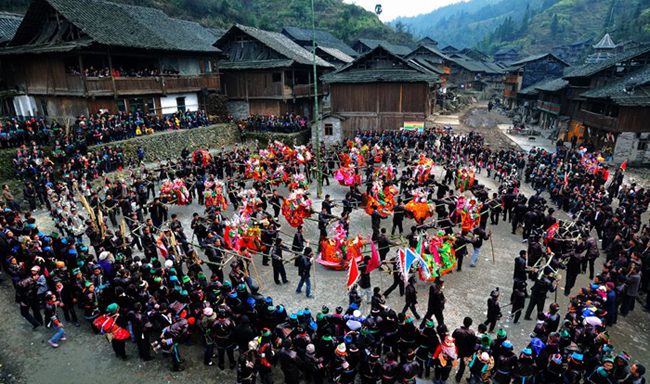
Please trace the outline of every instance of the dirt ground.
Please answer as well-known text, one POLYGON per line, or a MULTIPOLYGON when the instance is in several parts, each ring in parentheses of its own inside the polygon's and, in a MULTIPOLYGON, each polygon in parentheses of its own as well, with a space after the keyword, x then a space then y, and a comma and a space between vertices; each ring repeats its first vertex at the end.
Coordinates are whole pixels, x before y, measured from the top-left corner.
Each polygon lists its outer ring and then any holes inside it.
MULTIPOLYGON (((221 371, 215 366, 206 368, 202 363, 203 346, 199 337, 195 337, 193 346, 182 345, 179 352, 186 361, 184 373, 172 373, 170 360, 157 355, 155 360, 145 363, 138 358, 135 344, 127 344, 127 352, 131 357, 126 363, 115 358, 109 345, 102 337, 93 335, 86 323, 80 327, 66 326, 67 340, 56 350, 46 345, 51 332, 43 329, 32 331, 28 323, 20 316, 18 307, 14 302, 14 291, 7 280, 0 284, 0 382, 17 383, 113 383, 118 382, 141 383, 186 382, 235 383, 235 371, 221 371)), ((511 292, 514 259, 520 250, 527 248, 520 234, 512 236, 509 223, 500 222, 498 226, 488 226, 493 232, 493 247, 488 241, 482 249, 477 268, 469 268, 469 259, 465 260, 464 270, 446 276, 445 294, 447 298, 444 323, 452 330, 460 326, 464 317, 469 316, 474 319, 474 327, 485 320, 488 294, 498 286, 502 293, 502 305, 506 305, 511 292)), ((298 279, 297 272, 291 264, 287 265, 287 273, 291 284, 278 286, 273 283, 271 267, 262 267, 259 257, 255 262, 261 277, 262 293, 273 297, 275 303, 282 303, 290 313, 308 307, 316 314, 322 305, 347 307, 348 300, 345 285, 348 274, 326 269, 318 264, 312 281, 313 299, 294 293, 298 279)), ((637 304, 637 309, 610 329, 611 340, 617 351, 624 349, 632 356, 632 361, 650 365, 649 344, 649 315, 641 311, 641 306, 637 304)), ((462 126, 455 128, 456 132, 476 131, 485 135, 489 144, 494 147, 514 145, 494 126, 505 118, 496 112, 488 113, 484 107, 470 109, 461 119, 462 126)), ((526 320, 514 325, 506 309, 498 327, 506 330, 517 352, 528 344, 535 322, 526 320)), ((370 218, 364 211, 356 210, 351 215, 350 235, 370 235, 370 218)), ((170 213, 177 213, 187 233, 191 233, 190 226, 191 214, 203 209, 195 204, 188 207, 171 207, 170 213)), ((392 277, 377 270, 371 274, 372 284, 385 290, 392 284, 392 277)), ((417 308, 420 315, 426 314, 428 284, 418 282, 419 298, 417 308)), ((330 194, 335 201, 341 201, 348 189, 333 183, 324 187, 324 192, 330 194)), ((314 243, 318 235, 317 222, 305 221, 305 237, 314 243)), ((389 305, 399 311, 404 305, 404 299, 394 292, 387 301, 389 305)), ((476 175, 480 182, 494 191, 498 185, 484 174, 476 175)), ((281 217, 286 242, 296 232, 281 217)), ((568 299, 560 292, 556 298, 563 312, 567 307, 568 299)), ((577 289, 588 284, 587 277, 581 274, 576 284, 577 289)), ((50 223, 46 216, 40 213, 42 229, 47 230, 50 223)), ((522 188, 523 193, 530 195, 534 191, 527 185, 522 188)), ((275 382, 282 383, 282 374, 278 370, 275 382)), ((322 201, 314 197, 314 206, 319 209, 322 201)), ((547 307, 556 297, 551 293, 546 302, 547 307)), ((390 230, 390 219, 381 223, 390 230)), ((288 193, 283 187, 278 190, 285 197, 288 193)), ((441 175, 442 169, 436 166, 435 175, 441 175)), ((336 207, 333 214, 339 214, 342 208, 336 207)), ((413 222, 406 220, 405 227, 410 227, 413 222)), ((362 312, 368 312, 368 308, 362 304, 362 312)), ((560 213, 559 218, 569 219, 560 213)), ((233 212, 229 207, 227 215, 233 212)))

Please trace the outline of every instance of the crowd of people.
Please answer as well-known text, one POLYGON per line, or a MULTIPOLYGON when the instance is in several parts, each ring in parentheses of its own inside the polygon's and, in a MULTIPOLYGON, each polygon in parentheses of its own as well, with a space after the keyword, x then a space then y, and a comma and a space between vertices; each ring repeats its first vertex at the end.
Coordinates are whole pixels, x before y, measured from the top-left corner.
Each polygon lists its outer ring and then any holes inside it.
POLYGON ((179 75, 179 70, 171 69, 160 70, 156 68, 151 68, 145 67, 141 69, 137 69, 131 68, 127 70, 122 67, 114 68, 112 72, 109 67, 96 68, 92 66, 85 68, 82 72, 78 66, 69 66, 65 69, 67 74, 76 75, 82 75, 86 77, 96 77, 101 78, 113 76, 114 77, 129 77, 140 78, 145 77, 168 76, 179 75))
POLYGON ((304 117, 293 113, 287 113, 282 115, 253 115, 237 123, 243 131, 262 132, 289 133, 298 132, 305 129, 307 122, 304 117))
POLYGON ((34 142, 40 145, 55 145, 56 141, 83 142, 87 145, 101 144, 167 130, 188 129, 207 126, 210 122, 206 112, 203 110, 194 112, 177 112, 161 118, 156 113, 128 112, 122 112, 118 114, 112 114, 99 112, 88 116, 82 115, 78 116, 69 130, 55 118, 49 123, 45 118, 24 118, 12 117, 7 119, 0 127, 0 147, 5 148, 17 148, 34 142))
MULTIPOLYGON (((365 175, 368 192, 372 186, 375 165, 390 164, 403 170, 394 181, 400 196, 393 213, 391 232, 403 235, 404 206, 423 190, 436 212, 432 219, 412 226, 405 236, 413 248, 433 230, 454 234, 458 272, 472 247, 471 267, 479 267, 480 249, 491 234, 487 227, 510 226, 513 233, 521 233, 528 249, 513 256, 514 267, 510 314, 515 322, 535 319, 530 342, 515 346, 500 324, 502 316, 499 289, 490 293, 486 320, 466 317, 458 329, 445 322, 444 278, 439 277, 429 287, 427 312, 421 318, 414 309, 418 297, 415 280, 402 277, 396 263, 385 259, 393 245, 375 208, 370 216, 373 238, 385 263, 393 263, 394 285, 384 292, 371 284, 367 255, 360 263, 361 278, 351 290, 348 307, 319 306, 292 310, 261 292, 250 271, 256 252, 248 246, 233 246, 230 240, 232 223, 218 205, 206 206, 204 214, 195 213, 189 230, 176 215, 170 215, 155 186, 174 177, 183 180, 190 200, 205 204, 204 195, 222 179, 228 201, 236 208, 245 203, 246 163, 257 151, 239 147, 210 157, 183 152, 178 160, 154 170, 135 171, 129 180, 108 182, 98 191, 88 184, 82 161, 71 163, 63 178, 38 180, 35 189, 43 188, 59 232, 45 235, 29 212, 21 214, 16 205, 6 204, 0 215, 0 250, 3 269, 13 282, 21 315, 35 328, 50 327, 49 345, 57 349, 66 338, 64 320, 80 327, 79 309, 90 329, 107 337, 117 357, 126 359, 126 342, 135 342, 140 359, 152 360, 152 351, 171 357, 173 370, 184 370, 182 350, 190 340, 201 341, 206 366, 235 369, 240 384, 284 382, 296 384, 304 377, 318 384, 328 380, 339 384, 414 383, 416 378, 429 377, 437 384, 446 383, 454 369, 457 383, 467 376, 471 383, 644 384, 645 366, 633 362, 621 344, 615 347, 606 330, 634 309, 639 292, 648 290, 650 259, 649 228, 640 221, 650 199, 644 187, 623 184, 623 169, 608 178, 604 168, 587 168, 582 153, 563 147, 552 153, 535 149, 527 153, 507 148, 491 149, 478 134, 459 135, 435 129, 421 133, 397 131, 359 132, 356 138, 370 148, 381 148, 381 156, 366 155, 367 167, 354 170, 365 175), (459 169, 468 166, 499 182, 498 192, 491 193, 476 179, 469 190, 481 205, 479 226, 470 231, 458 228, 458 187, 452 187, 459 169), (446 167, 442 179, 412 177, 421 154, 446 167), (566 270, 565 294, 571 297, 568 309, 547 302, 547 295, 559 289, 558 271, 566 270), (406 298, 401 313, 387 306, 386 299, 397 288, 406 298), (591 284, 571 296, 577 276, 589 270, 591 284), (569 212, 575 220, 563 221, 553 216, 556 208, 569 212), (527 198, 521 191, 522 182, 529 182, 537 192, 527 198), (594 268, 602 250, 607 256, 602 270, 594 268), (541 195, 545 190, 550 193, 550 202, 541 195), (278 367, 284 377, 276 380, 278 367), (82 201, 85 213, 77 212, 82 201)), ((264 266, 271 260, 276 284, 287 283, 284 263, 294 262, 304 283, 309 293, 310 272, 320 247, 309 245, 299 226, 290 247, 282 242, 278 217, 282 198, 267 180, 251 182, 259 200, 246 225, 259 229, 264 266)), ((321 169, 312 157, 289 163, 268 155, 261 163, 269 175, 281 165, 288 175, 304 174, 307 184, 322 176, 327 185, 345 147, 323 147, 321 169)), ((349 226, 349 215, 363 201, 359 186, 352 186, 342 203, 342 213, 335 217, 331 200, 326 198, 317 217, 322 236, 334 222, 349 226)), ((286 118, 296 123, 298 117, 248 119, 253 127, 286 118)))

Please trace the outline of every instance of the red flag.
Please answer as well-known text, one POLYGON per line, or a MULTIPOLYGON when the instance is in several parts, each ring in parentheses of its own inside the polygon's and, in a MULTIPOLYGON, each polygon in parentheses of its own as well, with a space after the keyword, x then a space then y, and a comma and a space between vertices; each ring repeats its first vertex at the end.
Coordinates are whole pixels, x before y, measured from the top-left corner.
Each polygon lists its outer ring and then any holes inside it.
POLYGON ((358 266, 356 259, 352 256, 348 274, 348 280, 347 285, 348 291, 357 282, 360 276, 358 266))
POLYGON ((365 273, 367 274, 371 272, 380 266, 381 263, 379 255, 375 244, 369 236, 369 239, 372 250, 371 258, 367 266, 365 273))
POLYGON ((624 171, 626 170, 627 160, 626 160, 621 164, 620 168, 624 171))
POLYGON ((568 172, 566 172, 564 178, 564 184, 565 186, 568 185, 568 172))
POLYGON ((228 249, 232 249, 232 245, 231 232, 231 228, 230 226, 226 226, 224 236, 224 241, 228 249))

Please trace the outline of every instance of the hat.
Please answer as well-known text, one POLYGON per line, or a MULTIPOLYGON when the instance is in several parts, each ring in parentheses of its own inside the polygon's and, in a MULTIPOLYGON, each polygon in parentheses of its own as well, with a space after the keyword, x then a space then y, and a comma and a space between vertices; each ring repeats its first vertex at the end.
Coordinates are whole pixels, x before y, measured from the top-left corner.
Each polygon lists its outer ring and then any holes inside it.
POLYGON ((72 270, 72 273, 75 275, 79 273, 81 273, 80 268, 76 268, 72 270))
POLYGON ((490 357, 488 353, 487 352, 483 352, 480 356, 480 360, 484 361, 488 361, 490 357))
POLYGON ((315 351, 315 346, 312 344, 308 344, 306 348, 306 352, 309 353, 314 353, 315 351))
POLYGON ((611 289, 615 289, 615 284, 612 282, 607 282, 606 285, 606 287, 611 289))
POLYGON ((497 338, 505 338, 507 335, 505 330, 501 328, 497 331, 497 338))
POLYGON ((353 313, 353 316, 357 318, 361 317, 361 312, 359 310, 355 310, 353 313))
POLYGON ((32 271, 34 271, 39 272, 41 268, 39 267, 41 266, 36 265, 32 267, 31 270, 32 271))
POLYGON ((182 282, 185 283, 189 283, 191 281, 189 276, 186 275, 182 277, 182 282))
POLYGON ((530 348, 526 348, 522 350, 522 354, 526 355, 527 356, 531 356, 532 354, 532 350, 530 348))
POLYGON ((170 281, 178 281, 178 277, 174 275, 173 274, 170 278, 170 281))
POLYGON ((579 352, 574 352, 571 357, 573 360, 582 362, 584 357, 583 354, 577 353, 579 352))
POLYGON ((207 307, 203 309, 203 314, 207 317, 211 317, 214 313, 214 312, 213 308, 209 307, 207 307))
POLYGON ((116 313, 119 309, 118 305, 115 303, 111 303, 113 304, 108 305, 106 309, 106 313, 109 315, 112 315, 116 313))
POLYGON ((508 340, 507 340, 502 343, 502 348, 510 350, 513 348, 512 343, 508 340))
POLYGON ((110 254, 110 252, 106 251, 102 251, 104 252, 101 252, 99 256, 99 260, 102 261, 106 259, 107 259, 110 254))
POLYGON ((347 354, 346 350, 346 346, 345 343, 342 343, 338 345, 336 349, 336 353, 340 355, 345 355, 347 354))
POLYGON ((616 356, 622 358, 623 360, 628 361, 630 360, 630 356, 624 351, 622 351, 616 356))
POLYGON ((557 365, 561 365, 563 361, 563 360, 562 356, 558 353, 559 354, 555 354, 551 357, 551 361, 557 365))
POLYGON ((262 332, 262 336, 265 337, 269 337, 271 334, 270 330, 267 328, 263 328, 262 332))
POLYGON ((358 304, 354 303, 352 303, 351 305, 350 303, 350 308, 353 310, 357 310, 359 308, 358 304))
POLYGON ((168 268, 166 269, 172 268, 174 264, 172 260, 166 260, 164 264, 165 268, 168 268))
POLYGON ((431 319, 427 319, 425 323, 425 326, 429 327, 433 327, 435 325, 433 320, 431 319))

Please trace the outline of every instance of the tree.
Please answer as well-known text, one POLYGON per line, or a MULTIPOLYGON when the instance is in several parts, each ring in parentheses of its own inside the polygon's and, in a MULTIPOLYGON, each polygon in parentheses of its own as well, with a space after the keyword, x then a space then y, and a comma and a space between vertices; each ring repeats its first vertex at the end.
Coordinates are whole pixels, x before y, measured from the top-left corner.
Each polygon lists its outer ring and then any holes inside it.
POLYGON ((520 32, 522 34, 526 33, 528 29, 530 20, 531 13, 530 10, 530 3, 527 3, 526 7, 522 21, 520 32))
POLYGON ((550 31, 551 37, 556 37, 559 30, 559 22, 558 17, 556 13, 554 13, 550 27, 550 31))

